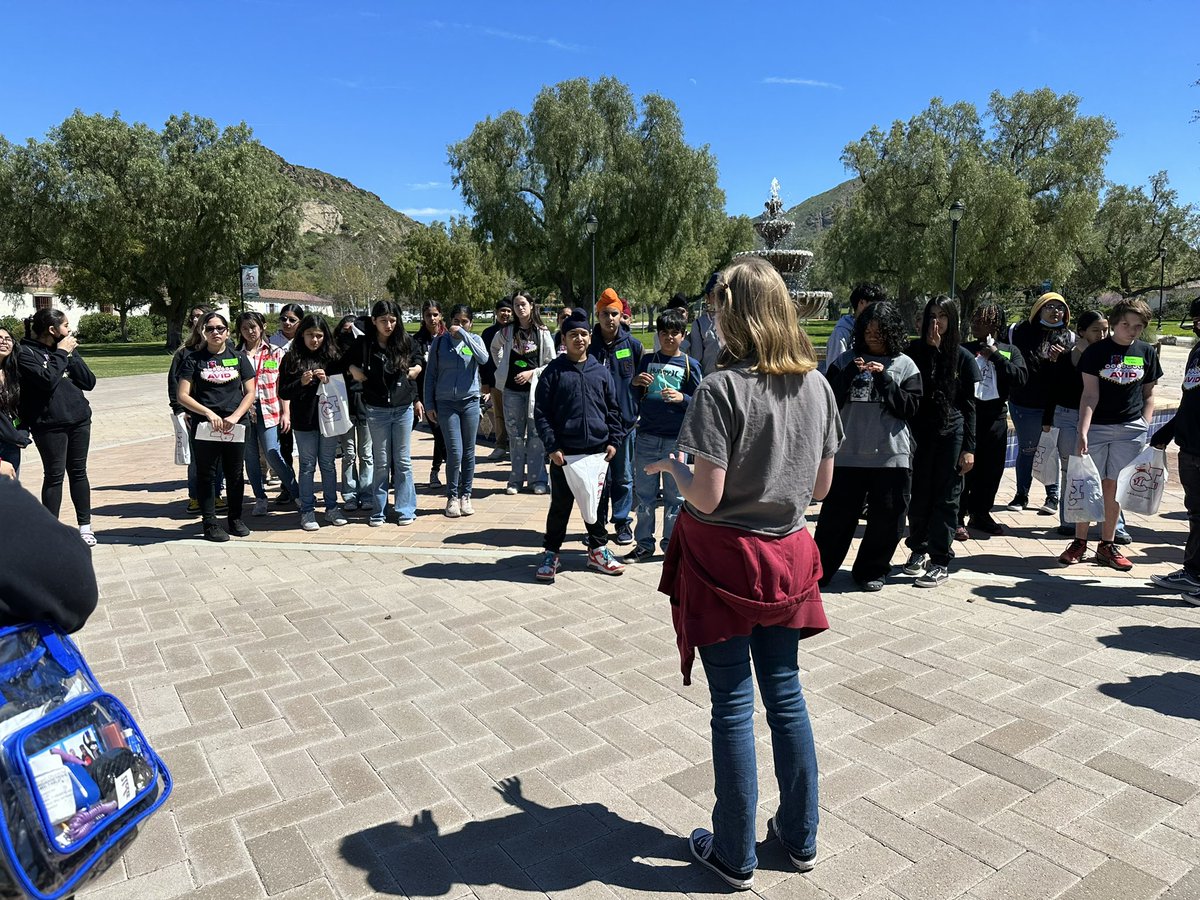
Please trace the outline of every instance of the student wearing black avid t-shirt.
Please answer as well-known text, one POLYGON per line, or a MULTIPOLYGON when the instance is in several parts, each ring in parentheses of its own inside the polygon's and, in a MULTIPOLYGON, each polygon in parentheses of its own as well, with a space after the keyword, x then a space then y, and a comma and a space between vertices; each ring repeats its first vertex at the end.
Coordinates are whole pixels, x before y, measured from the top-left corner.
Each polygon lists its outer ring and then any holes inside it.
POLYGON ((217 542, 228 541, 229 533, 246 537, 250 532, 242 521, 244 441, 196 440, 197 426, 206 421, 215 432, 230 433, 236 425, 245 425, 247 413, 255 400, 255 370, 245 355, 227 348, 228 322, 220 313, 209 313, 202 323, 205 345, 187 355, 181 368, 178 396, 179 403, 188 411, 193 457, 196 461, 205 539, 217 542), (228 532, 217 523, 213 485, 219 465, 223 469, 228 490, 228 532))
MULTIPOLYGON (((1153 388, 1162 375, 1157 351, 1139 338, 1151 319, 1150 309, 1144 301, 1122 301, 1115 305, 1110 320, 1112 330, 1108 337, 1089 346, 1081 355, 1078 366, 1083 381, 1076 455, 1090 455, 1100 473, 1105 511, 1101 542, 1096 554, 1096 561, 1121 571, 1133 568, 1113 541, 1120 508, 1116 499, 1117 477, 1144 449, 1154 408, 1153 388)), ((1081 561, 1086 550, 1086 542, 1078 536, 1059 560, 1065 564, 1081 561)))

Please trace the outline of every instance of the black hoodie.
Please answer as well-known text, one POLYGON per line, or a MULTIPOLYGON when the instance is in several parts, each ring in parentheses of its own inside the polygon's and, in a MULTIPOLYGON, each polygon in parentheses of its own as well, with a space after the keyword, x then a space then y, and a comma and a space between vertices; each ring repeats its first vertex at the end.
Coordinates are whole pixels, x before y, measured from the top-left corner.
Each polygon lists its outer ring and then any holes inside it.
POLYGON ((83 393, 95 388, 96 378, 77 351, 69 354, 59 349, 52 349, 35 340, 27 338, 21 341, 17 348, 21 381, 20 416, 23 423, 32 430, 67 428, 88 423, 91 419, 91 407, 83 393))

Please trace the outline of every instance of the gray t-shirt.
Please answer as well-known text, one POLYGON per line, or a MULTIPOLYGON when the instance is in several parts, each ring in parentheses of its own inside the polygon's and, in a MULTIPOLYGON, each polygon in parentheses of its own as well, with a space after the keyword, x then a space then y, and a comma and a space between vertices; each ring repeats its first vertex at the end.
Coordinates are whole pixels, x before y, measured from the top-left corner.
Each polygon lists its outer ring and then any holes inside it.
POLYGON ((695 391, 678 437, 678 449, 703 457, 727 472, 723 494, 716 510, 703 515, 688 504, 688 512, 702 521, 769 535, 786 535, 805 527, 805 511, 810 503, 819 462, 834 456, 843 438, 843 428, 830 384, 815 371, 804 375, 761 375, 749 371, 748 363, 731 368, 719 369, 704 378, 695 391))

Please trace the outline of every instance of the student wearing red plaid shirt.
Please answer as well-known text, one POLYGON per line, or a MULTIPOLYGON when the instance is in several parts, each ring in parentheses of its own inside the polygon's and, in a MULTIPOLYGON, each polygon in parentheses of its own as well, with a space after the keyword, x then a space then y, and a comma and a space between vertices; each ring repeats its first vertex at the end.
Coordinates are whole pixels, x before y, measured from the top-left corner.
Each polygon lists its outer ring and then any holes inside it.
POLYGON ((247 474, 256 499, 253 514, 259 516, 266 515, 269 510, 259 453, 260 447, 270 466, 279 477, 284 488, 292 498, 299 498, 299 487, 294 473, 285 463, 280 451, 279 433, 290 429, 287 402, 279 400, 278 391, 279 367, 284 355, 283 349, 272 345, 264 339, 264 318, 259 312, 245 311, 236 320, 241 342, 238 349, 244 352, 255 371, 256 399, 250 414, 255 441, 246 440, 245 455, 247 474))

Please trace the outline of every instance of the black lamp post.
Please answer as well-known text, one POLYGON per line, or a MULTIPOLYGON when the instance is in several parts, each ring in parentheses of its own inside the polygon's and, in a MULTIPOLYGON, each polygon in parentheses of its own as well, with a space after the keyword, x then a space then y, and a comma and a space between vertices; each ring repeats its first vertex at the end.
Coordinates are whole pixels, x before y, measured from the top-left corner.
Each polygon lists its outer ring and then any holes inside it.
POLYGON ((421 278, 422 268, 419 264, 415 266, 416 278, 416 295, 415 299, 416 313, 420 316, 421 296, 421 278))
POLYGON ((1167 251, 1165 245, 1160 243, 1157 248, 1160 261, 1160 275, 1159 298, 1157 322, 1158 331, 1161 331, 1164 302, 1165 262, 1167 251))
POLYGON ((591 288, 592 300, 588 312, 589 321, 591 321, 594 311, 597 298, 596 293, 595 237, 598 230, 598 220, 594 214, 589 214, 586 220, 585 227, 587 234, 589 235, 591 247, 591 288))
POLYGON ((950 206, 948 212, 951 225, 952 239, 950 281, 950 296, 953 300, 956 296, 956 267, 957 245, 957 233, 960 221, 963 217, 966 208, 961 200, 956 200, 950 206))

